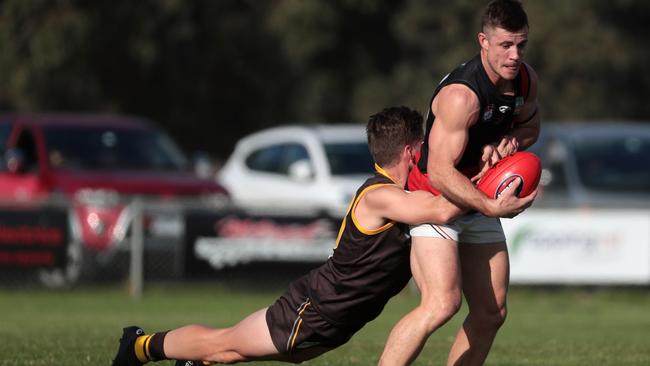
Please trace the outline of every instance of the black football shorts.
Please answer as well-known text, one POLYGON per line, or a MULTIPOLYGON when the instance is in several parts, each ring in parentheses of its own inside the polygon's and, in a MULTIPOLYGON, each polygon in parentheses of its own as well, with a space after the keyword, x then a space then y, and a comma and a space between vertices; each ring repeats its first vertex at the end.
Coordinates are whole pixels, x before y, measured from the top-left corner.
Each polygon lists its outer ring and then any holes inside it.
POLYGON ((313 307, 308 296, 308 275, 291 283, 286 292, 269 307, 266 314, 266 319, 273 343, 280 353, 289 355, 314 347, 333 349, 347 342, 354 332, 341 329, 332 325, 324 320, 313 307))

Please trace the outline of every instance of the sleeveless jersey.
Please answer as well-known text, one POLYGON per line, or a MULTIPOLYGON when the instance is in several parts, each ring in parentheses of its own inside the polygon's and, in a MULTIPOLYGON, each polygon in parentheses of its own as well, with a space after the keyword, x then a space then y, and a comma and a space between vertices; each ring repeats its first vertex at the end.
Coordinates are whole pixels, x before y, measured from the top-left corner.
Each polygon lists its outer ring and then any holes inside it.
POLYGON ((394 181, 378 166, 378 172, 370 178, 358 189, 349 207, 338 234, 337 243, 332 255, 324 265, 309 273, 309 297, 315 310, 327 321, 336 326, 355 331, 380 314, 388 300, 402 290, 411 278, 409 257, 410 249, 410 239, 407 225, 395 222, 389 222, 375 230, 364 229, 357 222, 353 214, 360 199, 369 191, 385 185, 395 185, 394 181))
POLYGON ((528 96, 530 87, 530 79, 526 65, 522 63, 518 73, 513 82, 514 90, 514 95, 506 95, 501 93, 489 78, 482 64, 480 54, 469 61, 460 65, 440 82, 429 102, 426 124, 425 140, 417 157, 417 169, 413 169, 410 174, 408 186, 410 190, 423 189, 438 194, 437 190, 432 189, 425 175, 427 173, 428 143, 431 128, 435 120, 435 116, 431 110, 431 103, 440 90, 449 84, 462 84, 467 86, 477 95, 480 105, 479 120, 468 129, 468 141, 462 156, 456 167, 460 171, 467 176, 471 177, 479 172, 479 163, 484 145, 498 142, 502 136, 506 135, 514 128, 514 118, 518 115, 528 96))

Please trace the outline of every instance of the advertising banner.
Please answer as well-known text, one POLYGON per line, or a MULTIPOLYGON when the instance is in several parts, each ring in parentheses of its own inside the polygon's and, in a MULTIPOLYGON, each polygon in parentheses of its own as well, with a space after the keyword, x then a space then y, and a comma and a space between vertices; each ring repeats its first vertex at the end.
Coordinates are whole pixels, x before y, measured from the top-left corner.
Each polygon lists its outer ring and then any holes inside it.
POLYGON ((570 284, 650 284, 650 210, 541 210, 531 209, 512 219, 503 219, 502 222, 508 242, 511 266, 511 283, 570 284))
POLYGON ((330 219, 313 217, 298 217, 255 215, 237 211, 225 211, 220 213, 195 211, 186 213, 186 235, 186 274, 205 271, 208 266, 214 270, 218 270, 222 268, 255 261, 278 262, 325 262, 334 249, 339 222, 330 219))
POLYGON ((66 263, 66 253, 69 235, 68 222, 68 212, 66 208, 44 207, 16 208, 0 207, 0 268, 21 268, 26 269, 64 267, 66 263))
MULTIPOLYGON (((511 267, 511 283, 516 284, 576 284, 597 285, 618 284, 641 285, 650 284, 650 210, 561 210, 531 209, 514 218, 501 220, 508 242, 511 267)), ((215 270, 255 261, 277 262, 324 262, 332 252, 338 230, 339 222, 320 218, 258 216, 236 211, 218 212, 191 212, 186 215, 186 233, 185 270, 186 274, 208 270, 215 270)))

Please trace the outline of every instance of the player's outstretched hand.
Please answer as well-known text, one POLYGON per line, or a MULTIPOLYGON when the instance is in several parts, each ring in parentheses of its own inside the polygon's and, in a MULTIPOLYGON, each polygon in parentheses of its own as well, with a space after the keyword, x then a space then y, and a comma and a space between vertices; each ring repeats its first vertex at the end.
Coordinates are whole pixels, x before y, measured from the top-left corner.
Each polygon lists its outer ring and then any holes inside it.
POLYGON ((502 158, 511 155, 517 151, 518 151, 518 142, 516 138, 512 136, 504 136, 501 140, 496 146, 496 149, 501 159, 502 158))
POLYGON ((498 144, 484 145, 480 163, 479 164, 480 170, 478 174, 471 178, 471 181, 475 183, 483 176, 486 171, 500 161, 501 159, 514 153, 518 150, 518 143, 516 137, 504 136, 498 144))
POLYGON ((522 198, 516 196, 517 189, 522 183, 521 179, 517 178, 516 182, 515 182, 505 189, 502 192, 498 198, 494 200, 493 199, 494 205, 488 216, 511 218, 516 216, 532 205, 533 202, 537 194, 537 189, 527 196, 522 198))

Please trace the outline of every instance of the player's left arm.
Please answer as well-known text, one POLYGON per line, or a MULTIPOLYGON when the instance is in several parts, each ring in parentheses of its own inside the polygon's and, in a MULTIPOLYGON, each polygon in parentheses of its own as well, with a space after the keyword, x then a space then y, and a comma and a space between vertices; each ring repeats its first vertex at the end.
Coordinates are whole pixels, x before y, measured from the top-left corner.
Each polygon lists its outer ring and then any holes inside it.
MULTIPOLYGON (((426 191, 418 191, 408 192, 394 185, 387 185, 369 191, 362 197, 353 214, 358 222, 366 228, 379 228, 388 220, 414 225, 429 223, 446 224, 463 214, 467 211, 452 203, 441 195, 436 196, 426 191)), ((535 193, 522 198, 517 197, 515 186, 501 194, 497 200, 499 206, 504 213, 501 217, 513 217, 523 211, 531 205, 535 197, 535 193)))
POLYGON ((525 64, 526 69, 527 68, 530 80, 530 88, 528 97, 520 112, 514 121, 514 127, 510 135, 516 139, 519 151, 527 149, 536 142, 540 131, 540 113, 537 95, 538 85, 538 77, 535 71, 529 65, 525 64))

